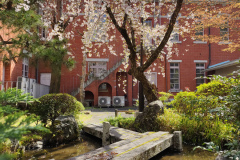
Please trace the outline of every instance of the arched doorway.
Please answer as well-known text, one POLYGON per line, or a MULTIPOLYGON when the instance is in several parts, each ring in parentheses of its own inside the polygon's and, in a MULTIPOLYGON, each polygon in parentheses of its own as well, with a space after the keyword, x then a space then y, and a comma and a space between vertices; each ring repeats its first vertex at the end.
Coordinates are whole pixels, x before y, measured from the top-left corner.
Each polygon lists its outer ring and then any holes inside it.
POLYGON ((90 91, 85 91, 85 97, 84 101, 86 102, 89 107, 95 106, 94 105, 94 94, 90 91))
POLYGON ((110 84, 108 83, 101 83, 98 88, 98 96, 107 96, 112 97, 112 88, 110 84))

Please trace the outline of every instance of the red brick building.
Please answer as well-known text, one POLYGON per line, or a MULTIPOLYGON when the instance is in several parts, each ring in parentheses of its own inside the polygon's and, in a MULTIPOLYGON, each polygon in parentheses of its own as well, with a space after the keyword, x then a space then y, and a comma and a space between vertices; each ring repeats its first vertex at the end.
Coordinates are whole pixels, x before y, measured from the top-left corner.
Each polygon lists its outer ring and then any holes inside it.
MULTIPOLYGON (((177 92, 184 91, 188 88, 192 91, 196 90, 196 86, 207 81, 203 79, 194 79, 197 77, 206 75, 200 71, 206 69, 210 66, 227 60, 231 61, 240 58, 240 51, 236 51, 231 53, 221 51, 229 44, 210 43, 203 40, 194 40, 189 37, 183 37, 176 32, 172 39, 175 48, 179 49, 179 55, 174 54, 170 60, 165 58, 156 60, 156 62, 150 66, 151 71, 145 74, 149 77, 150 81, 156 85, 158 91, 177 93, 177 92)), ((126 106, 132 106, 138 98, 138 82, 136 83, 132 76, 128 75, 126 71, 124 71, 123 56, 117 56, 107 53, 103 56, 88 56, 86 60, 87 61, 86 72, 87 74, 85 84, 85 99, 90 105, 97 106, 99 96, 107 96, 111 98, 114 96, 124 96, 126 106)), ((50 85, 51 70, 46 62, 40 62, 35 66, 31 65, 31 60, 24 58, 24 60, 19 59, 17 63, 10 62, 5 64, 3 69, 3 62, 0 63, 0 81, 4 82, 5 86, 17 81, 17 76, 23 76, 35 79, 39 84, 50 85)), ((69 93, 79 98, 78 89, 80 85, 80 81, 79 77, 82 73, 82 63, 83 59, 81 50, 82 44, 81 38, 80 36, 70 41, 71 45, 71 50, 75 53, 76 67, 71 71, 64 67, 62 68, 61 85, 60 91, 64 93, 69 93)), ((201 32, 197 31, 196 35, 219 35, 223 30, 219 28, 204 28, 201 32)), ((115 50, 117 54, 122 52, 123 48, 119 37, 112 43, 115 43, 115 50)), ((167 23, 170 17, 166 14, 158 17, 158 23, 167 23)), ((224 31, 230 40, 234 36, 231 31, 231 27, 224 31)), ((152 15, 145 23, 154 27, 155 23, 152 15)), ((180 15, 179 18, 183 19, 187 17, 180 15)), ((121 35, 116 31, 116 37, 121 35)), ((100 52, 102 52, 103 48, 99 48, 100 52)), ((214 74, 212 71, 206 74, 214 74)), ((70 26, 67 30, 71 30, 70 26)))

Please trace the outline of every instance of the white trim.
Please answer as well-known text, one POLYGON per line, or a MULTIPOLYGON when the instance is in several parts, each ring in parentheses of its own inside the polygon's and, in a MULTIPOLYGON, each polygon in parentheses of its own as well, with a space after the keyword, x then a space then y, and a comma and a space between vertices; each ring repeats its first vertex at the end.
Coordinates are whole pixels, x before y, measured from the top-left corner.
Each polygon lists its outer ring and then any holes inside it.
POLYGON ((109 58, 86 58, 86 61, 91 62, 109 62, 109 58))
POLYGON ((168 62, 173 63, 179 63, 183 61, 181 60, 168 60, 168 62))
POLYGON ((194 63, 207 63, 209 61, 205 60, 194 60, 194 63))
MULTIPOLYGON (((168 67, 171 69, 169 70, 170 72, 169 71, 169 76, 170 76, 169 78, 170 82, 169 80, 170 88, 170 92, 173 91, 179 92, 180 89, 181 91, 180 87, 181 89, 180 82, 180 64, 177 65, 179 66, 172 66, 168 67), (178 75, 179 84, 179 88, 177 89, 171 89, 171 71, 170 71, 172 69, 178 69, 178 73, 179 77, 178 75)), ((178 62, 170 62, 173 63, 180 63, 178 62)), ((177 60, 180 61, 182 60, 177 60)))
POLYGON ((193 43, 198 44, 207 44, 207 42, 205 41, 193 41, 193 43))

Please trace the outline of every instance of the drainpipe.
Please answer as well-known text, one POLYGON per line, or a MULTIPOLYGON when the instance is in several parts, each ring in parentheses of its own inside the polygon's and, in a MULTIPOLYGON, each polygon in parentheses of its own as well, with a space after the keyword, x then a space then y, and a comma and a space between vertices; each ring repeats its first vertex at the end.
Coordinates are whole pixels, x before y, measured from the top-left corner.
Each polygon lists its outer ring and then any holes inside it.
MULTIPOLYGON (((211 45, 210 40, 208 45, 209 49, 209 62, 207 68, 211 65, 211 45)), ((209 26, 208 31, 209 29, 208 36, 210 36, 210 32, 211 30, 209 26)))
POLYGON ((2 79, 2 86, 1 90, 4 90, 5 76, 5 62, 3 62, 3 66, 2 79))
POLYGON ((167 61, 166 57, 167 55, 165 53, 165 80, 166 84, 165 82, 166 87, 165 85, 166 89, 166 92, 168 92, 167 86, 168 88, 167 77, 167 61))
POLYGON ((38 68, 39 70, 38 65, 38 61, 37 59, 35 71, 35 75, 36 83, 38 83, 38 70, 39 72, 38 68))
MULTIPOLYGON (((211 45, 210 40, 208 45, 209 49, 209 62, 207 67, 208 69, 211 64, 211 45)), ((208 34, 210 37, 211 32, 209 31, 211 31, 210 27, 208 28, 209 32, 208 34)), ((207 74, 208 76, 208 73, 207 74)))

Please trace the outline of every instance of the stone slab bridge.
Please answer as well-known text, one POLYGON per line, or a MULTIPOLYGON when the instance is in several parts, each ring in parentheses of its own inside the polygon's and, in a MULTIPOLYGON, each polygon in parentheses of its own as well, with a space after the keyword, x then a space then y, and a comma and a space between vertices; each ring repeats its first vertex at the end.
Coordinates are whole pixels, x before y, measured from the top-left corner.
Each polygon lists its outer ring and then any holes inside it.
POLYGON ((172 135, 168 132, 152 132, 140 133, 121 128, 109 126, 111 125, 107 122, 103 122, 103 125, 98 125, 90 124, 83 127, 83 131, 94 136, 102 139, 103 147, 76 157, 71 158, 68 160, 103 160, 107 159, 120 160, 147 160, 153 157, 169 147, 178 151, 182 151, 182 136, 181 131, 175 131, 172 135))

